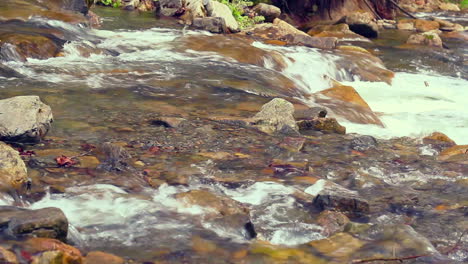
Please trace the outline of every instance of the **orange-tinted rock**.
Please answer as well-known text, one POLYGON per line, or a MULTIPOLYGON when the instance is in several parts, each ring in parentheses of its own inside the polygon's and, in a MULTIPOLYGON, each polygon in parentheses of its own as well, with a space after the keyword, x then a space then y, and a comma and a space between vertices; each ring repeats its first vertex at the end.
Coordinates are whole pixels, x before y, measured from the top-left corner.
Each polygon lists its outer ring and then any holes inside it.
POLYGON ((456 143, 446 135, 442 133, 438 132, 435 132, 423 138, 423 142, 426 144, 432 143, 434 141, 444 142, 449 144, 452 145, 456 145, 456 143))
POLYGON ((126 262, 123 258, 107 253, 99 251, 93 251, 88 253, 84 259, 84 264, 123 264, 126 262))
POLYGON ((80 251, 76 248, 72 246, 66 244, 60 241, 55 239, 45 238, 29 238, 25 243, 25 247, 27 251, 33 253, 37 253, 47 251, 59 251, 64 253, 70 259, 81 260, 82 256, 80 251))
POLYGON ((3 247, 0 246, 0 263, 17 264, 18 262, 16 255, 12 252, 8 250, 3 247))
POLYGON ((320 131, 329 133, 346 134, 346 128, 338 123, 338 121, 334 118, 315 118, 311 120, 302 120, 298 122, 297 123, 298 126, 300 131, 311 130, 320 131))
POLYGON ((439 29, 439 23, 435 21, 431 21, 427 20, 417 19, 416 21, 415 19, 414 25, 417 30, 421 32, 426 32, 439 29))
POLYGON ((0 43, 9 43, 15 46, 17 52, 21 55, 23 59, 29 58, 44 59, 56 56, 61 49, 50 39, 46 37, 37 35, 31 35, 15 33, 6 34, 0 35, 0 43))
POLYGON ((412 19, 400 19, 397 24, 397 28, 400 30, 413 30, 415 29, 414 24, 414 20, 412 19))
POLYGON ((207 240, 197 236, 194 236, 192 239, 192 249, 196 252, 202 254, 210 253, 215 251, 217 248, 216 244, 211 241, 207 240))
POLYGON ((468 157, 468 145, 455 145, 455 146, 448 148, 442 151, 439 155, 439 160, 447 160, 453 156, 460 155, 467 155, 468 157))
POLYGON ((336 85, 331 88, 321 91, 320 94, 322 94, 328 97, 337 99, 346 102, 354 104, 370 110, 369 106, 353 87, 349 86, 342 85, 337 83, 336 85))
POLYGON ((213 211, 213 216, 219 216, 239 214, 244 214, 248 213, 248 209, 244 207, 238 202, 227 197, 220 196, 213 193, 207 190, 194 190, 183 193, 177 194, 175 198, 188 206, 200 206, 208 209, 213 211))

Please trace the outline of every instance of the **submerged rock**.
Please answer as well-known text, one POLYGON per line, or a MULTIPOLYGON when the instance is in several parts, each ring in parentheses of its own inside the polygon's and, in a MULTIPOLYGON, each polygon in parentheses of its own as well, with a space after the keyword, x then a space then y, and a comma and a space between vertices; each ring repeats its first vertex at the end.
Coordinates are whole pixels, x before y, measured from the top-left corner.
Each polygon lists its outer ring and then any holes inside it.
POLYGON ((294 111, 294 107, 292 103, 280 98, 275 98, 266 104, 262 106, 261 111, 255 115, 252 119, 252 124, 262 131, 268 134, 272 134, 286 130, 298 131, 298 127, 295 120, 293 115, 294 111))
POLYGON ((304 192, 315 196, 313 203, 316 207, 322 210, 334 210, 342 212, 349 216, 354 217, 359 217, 364 216, 370 212, 369 203, 365 200, 359 196, 357 192, 349 190, 333 182, 321 179, 311 186, 307 188, 304 192))
POLYGON ((6 206, 0 206, 0 224, 5 227, 3 234, 8 236, 8 237, 17 239, 27 237, 38 237, 55 238, 61 240, 65 240, 68 232, 68 221, 63 212, 57 208, 47 208, 35 210, 30 210, 16 207, 6 206))
POLYGON ((360 136, 353 139, 350 143, 350 148, 357 151, 365 151, 372 148, 376 148, 378 145, 377 141, 374 137, 365 135, 364 136, 360 136))
POLYGON ((25 189, 29 181, 25 164, 21 158, 18 151, 14 149, 8 145, 0 141, 0 191, 5 192, 13 192, 12 194, 18 191, 25 189))
POLYGON ((326 236, 329 236, 337 232, 342 232, 347 224, 350 222, 349 218, 345 215, 339 212, 326 210, 321 212, 317 219, 317 223, 324 228, 322 234, 326 236))
POLYGON ((413 34, 409 36, 409 37, 406 43, 408 44, 421 45, 435 47, 442 48, 443 44, 441 39, 437 33, 433 32, 425 32, 423 33, 413 34))
POLYGON ((88 253, 84 259, 84 264, 123 264, 126 262, 123 258, 107 253, 99 251, 93 251, 88 253))
POLYGON ((23 246, 25 252, 36 255, 33 259, 32 263, 36 263, 40 264, 45 263, 64 263, 62 264, 71 263, 81 264, 84 261, 81 252, 76 248, 66 244, 58 240, 49 238, 44 238, 34 237, 36 238, 31 238, 26 241, 23 246), (51 260, 55 260, 59 262, 50 262, 51 260))
POLYGON ((42 102, 38 96, 18 96, 7 99, 0 100, 0 140, 3 140, 17 142, 39 142, 47 133, 53 120, 52 112, 50 107, 42 102))

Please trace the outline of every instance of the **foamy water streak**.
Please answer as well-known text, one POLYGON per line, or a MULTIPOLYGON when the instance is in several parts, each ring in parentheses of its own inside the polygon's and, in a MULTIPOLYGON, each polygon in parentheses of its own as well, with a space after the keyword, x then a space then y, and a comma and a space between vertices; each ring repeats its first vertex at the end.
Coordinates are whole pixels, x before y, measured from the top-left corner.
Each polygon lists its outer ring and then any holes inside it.
POLYGON ((422 73, 397 73, 391 85, 383 83, 364 82, 358 81, 344 83, 354 87, 375 112, 382 113, 381 119, 386 127, 382 128, 374 126, 359 125, 346 122, 347 131, 371 135, 383 138, 406 136, 421 137, 436 131, 445 133, 459 144, 468 144, 468 81, 463 79, 422 73))

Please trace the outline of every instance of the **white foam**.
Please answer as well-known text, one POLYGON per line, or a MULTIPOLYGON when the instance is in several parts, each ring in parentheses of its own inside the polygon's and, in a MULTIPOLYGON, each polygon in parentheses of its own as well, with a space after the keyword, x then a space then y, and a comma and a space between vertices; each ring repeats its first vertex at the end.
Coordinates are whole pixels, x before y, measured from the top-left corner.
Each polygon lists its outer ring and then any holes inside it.
POLYGON ((315 183, 315 184, 305 189, 304 192, 311 195, 316 196, 323 190, 326 182, 326 180, 320 179, 315 183))
POLYGON ((225 193, 233 199, 242 203, 253 205, 259 205, 263 203, 269 199, 273 196, 284 195, 289 195, 294 193, 295 189, 291 187, 288 187, 278 183, 272 182, 256 182, 256 183, 244 189, 239 188, 235 190, 225 189, 225 193))

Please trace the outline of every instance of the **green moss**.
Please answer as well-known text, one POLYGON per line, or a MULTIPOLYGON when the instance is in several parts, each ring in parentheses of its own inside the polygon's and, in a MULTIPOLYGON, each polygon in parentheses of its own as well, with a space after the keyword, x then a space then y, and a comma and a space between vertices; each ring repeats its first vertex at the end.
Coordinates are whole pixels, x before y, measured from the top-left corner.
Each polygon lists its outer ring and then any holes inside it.
POLYGON ((239 24, 240 28, 243 29, 251 27, 256 24, 262 22, 266 19, 262 16, 256 16, 252 17, 245 15, 244 10, 247 7, 253 6, 255 2, 243 0, 219 0, 217 1, 227 5, 231 10, 234 17, 239 24))

